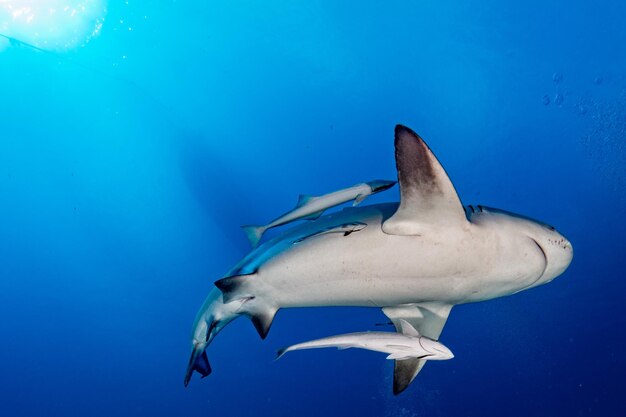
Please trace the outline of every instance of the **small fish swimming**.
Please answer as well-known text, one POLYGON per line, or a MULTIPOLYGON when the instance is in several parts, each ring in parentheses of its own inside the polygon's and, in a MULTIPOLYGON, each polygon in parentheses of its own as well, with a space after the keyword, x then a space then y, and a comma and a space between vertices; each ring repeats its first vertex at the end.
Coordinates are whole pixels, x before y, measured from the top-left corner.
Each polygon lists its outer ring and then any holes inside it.
POLYGON ((320 196, 300 195, 296 207, 292 210, 271 221, 270 223, 262 226, 254 226, 250 225, 242 226, 252 246, 256 247, 262 236, 266 230, 300 219, 309 220, 314 220, 320 217, 326 209, 354 200, 353 206, 357 205, 370 195, 389 189, 396 184, 396 181, 380 180, 375 180, 369 182, 357 184, 353 186, 320 196))
POLYGON ((418 331, 405 320, 399 319, 402 333, 382 332, 365 332, 345 334, 323 338, 293 345, 278 351, 277 360, 288 352, 296 350, 333 347, 340 349, 358 348, 386 353, 389 360, 406 360, 410 359, 433 360, 445 360, 454 358, 453 353, 441 343, 430 338, 420 335, 418 331))

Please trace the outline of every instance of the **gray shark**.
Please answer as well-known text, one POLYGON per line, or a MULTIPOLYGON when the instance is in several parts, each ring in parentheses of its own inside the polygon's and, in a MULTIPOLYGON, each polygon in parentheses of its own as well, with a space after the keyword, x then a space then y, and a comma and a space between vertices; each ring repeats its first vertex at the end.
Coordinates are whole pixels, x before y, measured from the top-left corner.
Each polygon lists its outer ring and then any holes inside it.
POLYGON ((300 195, 295 208, 275 219, 266 225, 262 226, 242 226, 253 248, 257 246, 262 236, 268 229, 289 223, 298 220, 315 220, 321 216, 325 210, 350 201, 354 201, 353 206, 358 205, 370 195, 389 189, 396 184, 396 181, 380 180, 374 180, 368 182, 362 183, 343 189, 320 196, 300 195))
MULTIPOLYGON (((550 282, 566 270, 574 256, 571 243, 551 226, 506 211, 480 206, 464 207, 445 171, 423 140, 409 128, 399 125, 395 129, 395 152, 400 190, 400 202, 348 208, 291 228, 253 250, 215 284, 197 315, 192 336, 192 352, 185 378, 186 386, 194 370, 206 377, 210 372, 205 350, 218 332, 238 316, 249 316, 262 339, 266 337, 276 312, 281 308, 320 306, 363 306, 380 308, 401 334, 401 319, 406 321, 424 336, 437 341, 454 305, 488 300, 512 294, 550 282), (368 226, 348 235, 318 232, 357 222, 368 226)), ((393 392, 397 394, 406 389, 424 365, 425 359, 395 360, 393 392)))
POLYGON ((281 358, 285 353, 297 350, 334 347, 339 349, 358 348, 380 352, 387 353, 387 359, 394 360, 420 359, 427 360, 443 360, 452 359, 454 356, 450 350, 438 341, 420 335, 418 331, 405 320, 399 320, 403 333, 379 332, 360 332, 327 337, 297 344, 278 350, 277 359, 281 358))

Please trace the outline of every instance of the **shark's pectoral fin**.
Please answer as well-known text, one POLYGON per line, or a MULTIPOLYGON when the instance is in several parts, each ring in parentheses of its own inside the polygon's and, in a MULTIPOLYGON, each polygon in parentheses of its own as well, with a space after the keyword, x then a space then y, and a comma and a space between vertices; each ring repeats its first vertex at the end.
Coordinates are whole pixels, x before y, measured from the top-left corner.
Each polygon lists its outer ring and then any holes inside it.
POLYGON ((324 210, 320 210, 320 211, 315 212, 301 218, 304 220, 315 220, 319 218, 324 212, 324 210))
POLYGON ((406 325, 408 323, 413 330, 424 336, 428 337, 434 340, 438 340, 453 305, 436 302, 424 302, 420 303, 405 304, 392 307, 383 307, 383 312, 392 322, 399 333, 411 335, 406 325))
MULTIPOLYGON (((414 336, 414 332, 430 338, 434 340, 438 339, 442 331, 451 310, 452 306, 448 304, 444 304, 436 302, 426 302, 428 303, 409 304, 392 307, 387 307, 383 308, 383 312, 393 323, 399 333, 414 336)), ((395 396, 406 389, 414 379, 425 364, 426 360, 417 358, 413 358, 402 360, 396 360, 394 368, 394 381, 393 392, 395 396)))
POLYGON ((397 395, 404 391, 410 384, 425 364, 426 360, 415 358, 408 358, 410 359, 399 360, 395 360, 394 367, 393 395, 397 395))
POLYGON ((399 361, 411 359, 416 357, 410 355, 405 352, 394 352, 396 353, 389 354, 386 358, 386 359, 391 360, 395 360, 399 361))
POLYGON ((420 235, 432 225, 446 224, 447 225, 456 224, 460 226, 468 224, 464 209, 454 188, 444 169, 426 144, 415 132, 404 126, 398 125, 395 130, 395 153, 401 197, 399 206, 394 215, 385 221, 382 228, 385 233, 395 235, 420 235))
POLYGON ((354 200, 353 205, 353 206, 357 206, 358 205, 366 199, 369 195, 370 194, 358 194, 354 200))

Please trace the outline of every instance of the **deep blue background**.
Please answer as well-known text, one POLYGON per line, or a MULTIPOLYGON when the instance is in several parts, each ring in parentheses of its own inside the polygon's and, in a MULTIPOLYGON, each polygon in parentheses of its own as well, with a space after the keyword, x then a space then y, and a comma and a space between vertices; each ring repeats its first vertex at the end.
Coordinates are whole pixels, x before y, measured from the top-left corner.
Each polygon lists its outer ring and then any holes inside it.
MULTIPOLYGON (((349 415, 394 416, 615 416, 624 414, 626 254, 626 6, 620 0, 599 3, 579 1, 386 2, 189 1, 111 1, 101 34, 85 46, 66 53, 48 54, 13 46, 0 53, 0 416, 219 415, 292 416, 349 415), (549 285, 495 301, 455 307, 441 338, 456 354, 455 360, 429 364, 409 390, 397 398, 391 395, 391 362, 372 352, 323 350, 297 353, 273 363, 274 350, 287 344, 341 332, 371 329, 386 319, 378 310, 341 308, 280 311, 267 340, 261 342, 247 319, 231 324, 208 350, 215 373, 183 389, 192 318, 214 282, 249 250, 240 224, 263 222, 292 207, 299 193, 323 193, 374 178, 394 178, 393 125, 402 122, 420 133, 443 162, 465 204, 484 204, 522 213, 555 225, 573 244, 576 253, 569 271, 549 285), (561 106, 553 102, 557 93, 564 97, 561 106)), ((397 199, 396 188, 367 202, 397 199)))

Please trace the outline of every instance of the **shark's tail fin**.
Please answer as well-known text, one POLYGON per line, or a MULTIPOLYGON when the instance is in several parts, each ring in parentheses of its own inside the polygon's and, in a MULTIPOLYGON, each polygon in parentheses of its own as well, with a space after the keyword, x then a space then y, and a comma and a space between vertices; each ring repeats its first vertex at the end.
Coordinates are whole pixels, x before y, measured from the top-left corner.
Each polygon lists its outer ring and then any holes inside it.
POLYGON ((198 346, 194 346, 194 348, 191 354, 185 377, 184 382, 184 386, 187 387, 189 383, 194 371, 198 372, 201 376, 203 378, 209 375, 212 371, 211 367, 209 363, 205 347, 199 348, 198 346))
POLYGON ((241 227, 244 231, 253 248, 257 246, 263 235, 266 229, 264 226, 258 226, 246 225, 241 227))
POLYGON ((222 292, 222 296, 224 303, 230 303, 239 300, 242 304, 238 311, 239 313, 249 316, 261 338, 265 339, 278 308, 274 306, 263 303, 256 298, 256 290, 255 285, 259 285, 259 281, 251 277, 254 275, 242 275, 223 278, 215 282, 216 287, 222 292))
POLYGON ((280 349, 276 352, 276 356, 275 360, 276 360, 280 359, 283 355, 289 351, 289 348, 287 347, 285 347, 280 349))

